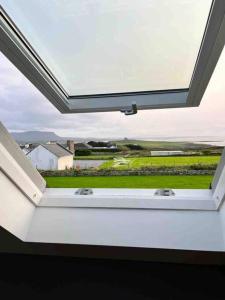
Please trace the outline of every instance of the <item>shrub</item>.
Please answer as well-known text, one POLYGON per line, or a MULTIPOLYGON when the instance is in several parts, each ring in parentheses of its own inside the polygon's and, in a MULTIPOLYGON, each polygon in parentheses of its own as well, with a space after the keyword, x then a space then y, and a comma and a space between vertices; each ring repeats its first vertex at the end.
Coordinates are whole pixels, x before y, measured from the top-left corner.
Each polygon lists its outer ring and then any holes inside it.
POLYGON ((100 149, 96 149, 92 148, 91 150, 92 152, 96 152, 101 154, 102 153, 111 153, 120 152, 120 149, 116 148, 112 148, 100 149))
POLYGON ((109 142, 97 141, 89 141, 88 144, 93 147, 109 147, 113 145, 115 145, 109 142))
POLYGON ((76 150, 75 153, 75 155, 80 156, 88 156, 92 154, 91 150, 87 149, 79 149, 81 150, 76 150))
POLYGON ((143 150, 144 149, 141 145, 135 144, 126 144, 125 146, 131 150, 143 150))

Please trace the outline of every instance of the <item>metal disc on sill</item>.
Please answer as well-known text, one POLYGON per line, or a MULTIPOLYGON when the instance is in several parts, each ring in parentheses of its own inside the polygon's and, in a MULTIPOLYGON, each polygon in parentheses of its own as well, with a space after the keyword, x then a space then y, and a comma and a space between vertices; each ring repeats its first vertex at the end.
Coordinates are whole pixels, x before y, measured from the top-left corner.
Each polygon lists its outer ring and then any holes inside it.
POLYGON ((89 195, 93 194, 93 190, 89 188, 82 188, 78 189, 75 193, 75 194, 80 195, 89 195))
POLYGON ((168 189, 164 188, 165 189, 160 189, 156 190, 155 194, 153 195, 160 196, 174 196, 175 194, 175 193, 172 189, 168 189))

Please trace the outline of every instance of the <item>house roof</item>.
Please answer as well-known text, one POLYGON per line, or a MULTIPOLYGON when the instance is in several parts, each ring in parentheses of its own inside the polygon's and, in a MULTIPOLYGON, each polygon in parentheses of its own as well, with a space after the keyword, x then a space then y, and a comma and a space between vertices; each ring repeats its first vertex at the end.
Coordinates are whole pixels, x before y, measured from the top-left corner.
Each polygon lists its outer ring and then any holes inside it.
POLYGON ((41 144, 41 146, 42 146, 46 149, 52 153, 56 156, 58 157, 62 157, 66 156, 73 155, 73 153, 59 144, 55 143, 53 144, 41 144))
POLYGON ((92 147, 86 143, 76 143, 75 146, 75 150, 76 150, 91 149, 92 147))

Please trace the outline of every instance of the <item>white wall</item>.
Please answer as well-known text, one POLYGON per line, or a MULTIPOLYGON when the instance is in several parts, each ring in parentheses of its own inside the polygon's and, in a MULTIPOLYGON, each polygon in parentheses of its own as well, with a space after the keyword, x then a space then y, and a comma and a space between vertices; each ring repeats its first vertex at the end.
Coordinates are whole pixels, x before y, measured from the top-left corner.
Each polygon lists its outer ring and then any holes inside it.
POLYGON ((151 156, 167 156, 180 155, 184 153, 183 151, 151 151, 150 154, 151 152, 151 156))
POLYGON ((58 159, 58 170, 65 170, 66 168, 69 169, 73 167, 73 155, 68 155, 70 156, 65 156, 58 159))
POLYGON ((225 245, 225 202, 224 200, 220 208, 219 213, 221 225, 222 230, 223 234, 224 243, 225 245))
POLYGON ((28 199, 8 178, 5 174, 0 171, 0 189, 1 193, 0 198, 0 226, 1 226, 19 238, 25 240, 28 229, 35 210, 35 206, 28 199))
POLYGON ((219 212, 215 211, 168 210, 140 209, 115 209, 89 208, 37 207, 27 237, 27 241, 36 242, 78 244, 102 245, 153 248, 184 249, 191 250, 220 251, 224 251, 225 247, 224 238, 220 221, 219 212))
POLYGON ((27 156, 31 161, 33 166, 38 169, 43 170, 65 170, 67 167, 68 169, 73 167, 73 155, 64 156, 59 158, 46 149, 41 145, 37 146, 34 150, 27 154, 27 156))
POLYGON ((38 169, 43 170, 57 170, 58 168, 58 159, 56 156, 46 149, 41 145, 40 145, 37 147, 29 153, 28 152, 27 156, 31 161, 33 166, 38 169))

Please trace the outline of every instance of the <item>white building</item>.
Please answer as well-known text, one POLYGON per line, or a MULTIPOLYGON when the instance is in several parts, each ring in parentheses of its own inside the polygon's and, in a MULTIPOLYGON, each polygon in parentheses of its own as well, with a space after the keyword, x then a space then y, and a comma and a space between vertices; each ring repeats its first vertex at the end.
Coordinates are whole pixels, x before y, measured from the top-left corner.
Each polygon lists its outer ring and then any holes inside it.
POLYGON ((184 153, 184 151, 180 151, 177 150, 173 151, 151 151, 151 156, 170 156, 183 155, 184 153))
POLYGON ((54 143, 55 144, 42 144, 37 147, 28 153, 27 156, 31 161, 34 167, 41 170, 63 170, 68 169, 73 167, 73 153, 66 149, 62 146, 58 144, 54 143))

